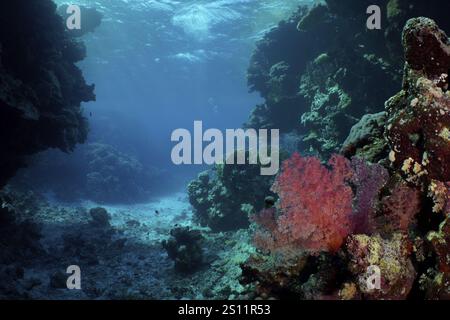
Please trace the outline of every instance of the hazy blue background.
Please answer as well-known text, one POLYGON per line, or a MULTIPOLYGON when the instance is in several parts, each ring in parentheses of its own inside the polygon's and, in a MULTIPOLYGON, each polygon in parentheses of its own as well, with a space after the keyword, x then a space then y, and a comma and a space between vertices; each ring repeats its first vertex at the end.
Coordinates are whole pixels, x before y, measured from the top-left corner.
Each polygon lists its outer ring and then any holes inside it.
MULTIPOLYGON (((158 1, 128 0, 100 0, 96 1, 76 1, 77 4, 94 7, 104 15, 102 25, 93 33, 82 37, 87 47, 88 56, 80 65, 88 83, 96 83, 97 102, 85 104, 85 114, 89 118, 91 129, 89 141, 111 144, 121 151, 134 155, 145 165, 166 169, 169 173, 166 179, 172 179, 179 188, 201 168, 193 166, 176 167, 171 163, 170 152, 173 144, 170 140, 171 131, 178 128, 192 128, 194 120, 202 120, 205 128, 239 128, 246 120, 251 110, 261 99, 258 95, 248 93, 246 71, 255 42, 269 29, 291 13, 301 3, 310 1, 292 0, 238 0, 180 1, 162 0, 158 1)), ((60 5, 66 1, 55 1, 60 5)))

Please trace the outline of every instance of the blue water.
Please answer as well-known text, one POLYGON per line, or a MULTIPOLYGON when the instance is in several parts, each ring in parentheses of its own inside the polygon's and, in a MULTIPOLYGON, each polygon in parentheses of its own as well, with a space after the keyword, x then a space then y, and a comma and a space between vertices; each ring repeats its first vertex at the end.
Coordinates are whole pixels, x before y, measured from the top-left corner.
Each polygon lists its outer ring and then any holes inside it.
MULTIPOLYGON (((170 160, 170 152, 173 145, 170 139, 171 132, 178 128, 192 129, 194 120, 202 120, 205 127, 222 129, 242 127, 252 108, 263 100, 255 93, 249 93, 246 81, 246 70, 256 41, 268 30, 290 14, 303 1, 271 0, 235 0, 181 1, 101 0, 97 1, 77 1, 82 5, 96 8, 104 16, 100 28, 82 38, 87 47, 87 58, 79 64, 88 83, 96 83, 97 101, 85 104, 85 114, 89 119, 91 130, 88 142, 99 142, 112 145, 121 151, 136 156, 143 164, 166 170, 174 188, 182 188, 187 181, 203 168, 194 166, 175 167, 170 160)), ((56 1, 59 5, 65 1, 56 1)))

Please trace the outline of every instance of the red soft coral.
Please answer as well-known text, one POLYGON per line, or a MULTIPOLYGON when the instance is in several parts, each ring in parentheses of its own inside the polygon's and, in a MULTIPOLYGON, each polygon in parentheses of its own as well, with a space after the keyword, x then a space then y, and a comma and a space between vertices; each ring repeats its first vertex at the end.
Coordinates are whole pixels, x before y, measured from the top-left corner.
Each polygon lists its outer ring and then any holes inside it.
POLYGON ((329 160, 330 170, 321 164, 319 159, 310 157, 303 158, 297 153, 283 163, 282 169, 272 188, 280 197, 278 210, 280 214, 277 218, 274 213, 264 215, 265 222, 262 224, 266 230, 257 233, 255 239, 258 246, 271 251, 297 247, 309 252, 329 251, 334 252, 340 248, 346 237, 350 234, 352 227, 351 219, 352 209, 352 191, 346 182, 352 172, 349 161, 341 156, 334 156, 329 160))
POLYGON ((407 232, 410 226, 416 223, 416 216, 420 211, 422 203, 421 202, 421 194, 419 190, 409 186, 401 180, 393 188, 391 195, 385 196, 382 200, 382 214, 377 219, 377 226, 379 231, 383 231, 388 234, 394 232, 407 232))

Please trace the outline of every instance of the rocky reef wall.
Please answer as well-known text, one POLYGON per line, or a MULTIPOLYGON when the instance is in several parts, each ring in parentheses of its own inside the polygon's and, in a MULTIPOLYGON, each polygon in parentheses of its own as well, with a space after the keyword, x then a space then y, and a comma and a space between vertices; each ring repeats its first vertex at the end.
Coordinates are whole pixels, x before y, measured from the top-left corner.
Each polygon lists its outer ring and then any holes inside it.
POLYGON ((0 145, 2 149, 0 163, 0 188, 16 173, 20 167, 26 165, 26 157, 49 148, 57 148, 66 152, 72 151, 76 144, 85 142, 88 131, 88 124, 82 113, 81 103, 95 100, 94 86, 86 84, 81 71, 75 64, 86 56, 85 46, 67 33, 62 19, 57 13, 56 5, 50 0, 21 0, 17 1, 2 1, 0 5, 0 145))
MULTIPOLYGON (((274 207, 263 210, 252 218, 256 225, 254 243, 261 251, 242 265, 243 275, 242 282, 251 286, 259 298, 345 299, 450 299, 448 226, 450 195, 448 165, 450 161, 448 128, 450 111, 450 96, 449 92, 450 42, 448 36, 432 19, 420 17, 408 20, 402 32, 401 42, 404 48, 405 65, 401 90, 387 101, 383 124, 375 116, 362 122, 378 131, 377 140, 385 139, 386 156, 379 159, 378 163, 369 163, 367 159, 354 157, 350 160, 340 155, 334 155, 325 167, 317 157, 305 157, 295 154, 286 161, 272 188, 280 198, 274 207)), ((366 151, 365 146, 373 146, 376 140, 366 138, 359 150, 366 151)))
MULTIPOLYGON (((386 161, 390 150, 384 135, 387 118, 384 105, 402 86, 402 75, 405 62, 402 43, 402 32, 404 25, 409 18, 419 15, 426 15, 436 20, 444 30, 450 30, 450 24, 447 18, 450 6, 447 1, 435 0, 432 5, 441 10, 430 9, 429 5, 421 1, 384 0, 378 1, 339 1, 330 0, 310 8, 301 6, 297 11, 266 34, 257 44, 247 72, 248 83, 250 90, 259 92, 264 99, 264 103, 255 107, 244 126, 250 128, 280 128, 282 149, 288 154, 297 151, 304 155, 313 155, 325 161, 334 153, 341 153, 347 157, 358 156, 372 162, 386 161), (382 7, 382 30, 367 30, 366 25, 367 17, 366 8, 374 3, 382 7)), ((239 192, 234 196, 229 192, 232 188, 223 186, 226 177, 219 175, 206 183, 199 180, 193 181, 189 187, 190 198, 196 214, 203 225, 208 225, 228 223, 238 228, 247 225, 248 215, 239 208, 244 203, 260 210, 264 196, 250 197, 242 201, 234 201, 241 197, 239 192)), ((265 191, 266 195, 270 194, 270 181, 253 188, 257 179, 246 169, 235 184, 252 190, 265 191)))
POLYGON ((401 41, 402 28, 409 18, 423 15, 436 20, 443 30, 450 30, 450 25, 447 17, 450 7, 448 1, 433 1, 433 5, 420 1, 385 0, 379 1, 342 1, 328 0, 310 9, 301 8, 287 20, 280 22, 279 26, 268 33, 258 44, 252 58, 248 73, 248 82, 251 89, 260 92, 266 102, 255 107, 246 125, 250 127, 263 127, 278 128, 284 133, 293 132, 301 138, 298 149, 326 159, 333 153, 340 150, 352 127, 366 114, 384 111, 384 102, 401 88, 401 75, 404 62, 401 41), (369 30, 365 28, 367 17, 366 8, 375 3, 382 8, 382 30, 369 30))

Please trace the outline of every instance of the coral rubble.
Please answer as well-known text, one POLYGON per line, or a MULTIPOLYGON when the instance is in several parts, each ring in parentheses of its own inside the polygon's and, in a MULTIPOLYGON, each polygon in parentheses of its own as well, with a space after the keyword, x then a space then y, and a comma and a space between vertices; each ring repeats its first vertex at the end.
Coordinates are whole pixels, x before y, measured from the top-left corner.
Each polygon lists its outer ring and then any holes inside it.
POLYGON ((387 103, 388 118, 386 135, 391 149, 391 160, 394 166, 401 171, 409 181, 417 182, 425 180, 435 179, 447 182, 450 178, 450 103, 448 71, 450 70, 450 42, 445 33, 438 28, 434 21, 424 18, 417 18, 409 21, 404 30, 403 41, 406 51, 405 55, 407 60, 402 91, 390 99, 387 103))

